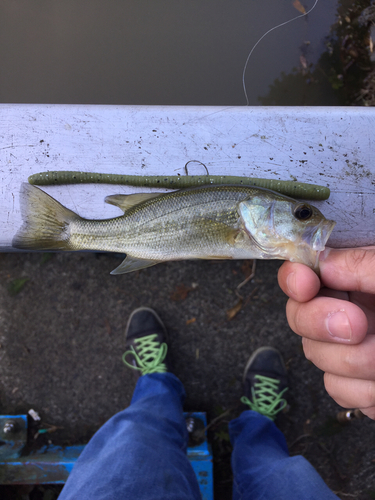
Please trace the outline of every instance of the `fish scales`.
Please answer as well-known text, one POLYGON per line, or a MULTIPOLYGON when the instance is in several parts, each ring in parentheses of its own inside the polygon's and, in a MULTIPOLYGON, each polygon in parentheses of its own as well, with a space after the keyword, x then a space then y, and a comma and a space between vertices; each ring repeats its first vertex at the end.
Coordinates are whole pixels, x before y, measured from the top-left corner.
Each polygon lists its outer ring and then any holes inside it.
POLYGON ((124 216, 102 222, 96 221, 79 220, 72 223, 69 245, 75 250, 81 250, 82 247, 104 251, 136 253, 140 258, 156 258, 171 260, 177 251, 182 258, 189 258, 193 255, 200 256, 205 252, 212 257, 217 252, 220 244, 222 256, 229 255, 229 243, 223 246, 223 242, 238 226, 238 216, 236 209, 238 202, 252 195, 253 189, 220 188, 214 192, 210 189, 203 189, 198 192, 181 191, 159 196, 127 210, 124 216))

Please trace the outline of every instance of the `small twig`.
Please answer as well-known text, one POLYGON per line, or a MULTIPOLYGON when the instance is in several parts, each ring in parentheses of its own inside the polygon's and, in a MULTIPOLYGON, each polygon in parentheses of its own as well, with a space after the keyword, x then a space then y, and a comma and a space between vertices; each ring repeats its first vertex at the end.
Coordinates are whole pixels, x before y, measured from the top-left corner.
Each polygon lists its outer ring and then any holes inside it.
POLYGON ((289 447, 290 449, 301 440, 308 437, 312 437, 311 434, 304 434, 300 436, 293 441, 289 447))
POLYGON ((239 293, 239 289, 243 287, 245 285, 252 279, 253 279, 255 275, 256 265, 256 259, 253 259, 252 264, 252 269, 250 275, 242 282, 238 285, 235 291, 236 294, 239 299, 242 300, 244 299, 242 295, 239 293))
POLYGON ((50 432, 52 432, 58 429, 64 429, 64 427, 58 426, 51 424, 46 423, 42 424, 52 429, 50 432))
POLYGON ((234 410, 238 408, 238 405, 235 405, 237 406, 232 407, 225 411, 217 417, 212 420, 202 431, 204 433, 209 429, 215 424, 229 414, 234 410))
POLYGON ((224 412, 220 415, 212 420, 204 429, 204 433, 205 432, 215 424, 230 413, 234 408, 230 408, 224 412))
POLYGON ((334 468, 342 481, 346 479, 346 475, 342 473, 338 465, 337 461, 334 456, 332 452, 329 450, 327 448, 323 443, 319 442, 318 443, 318 444, 323 451, 328 455, 334 468))

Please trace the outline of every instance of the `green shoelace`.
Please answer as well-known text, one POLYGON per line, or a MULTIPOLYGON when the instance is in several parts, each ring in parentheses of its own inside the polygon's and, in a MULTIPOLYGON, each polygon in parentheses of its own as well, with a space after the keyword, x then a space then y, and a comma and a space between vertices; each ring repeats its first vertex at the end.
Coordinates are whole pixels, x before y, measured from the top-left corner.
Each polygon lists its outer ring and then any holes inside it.
POLYGON ((253 410, 273 420, 275 419, 278 413, 284 409, 287 404, 287 401, 281 397, 289 388, 286 388, 280 392, 278 388, 280 381, 272 378, 259 375, 254 376, 258 380, 251 389, 252 401, 251 401, 245 396, 241 397, 241 402, 249 406, 253 410))
POLYGON ((122 357, 124 364, 130 368, 141 371, 142 375, 154 373, 163 373, 167 372, 167 365, 163 362, 166 356, 168 348, 166 343, 159 344, 161 343, 157 340, 157 334, 153 334, 134 340, 135 348, 131 346, 129 351, 125 352, 122 357), (138 366, 134 366, 126 360, 126 356, 131 354, 134 357, 138 366))

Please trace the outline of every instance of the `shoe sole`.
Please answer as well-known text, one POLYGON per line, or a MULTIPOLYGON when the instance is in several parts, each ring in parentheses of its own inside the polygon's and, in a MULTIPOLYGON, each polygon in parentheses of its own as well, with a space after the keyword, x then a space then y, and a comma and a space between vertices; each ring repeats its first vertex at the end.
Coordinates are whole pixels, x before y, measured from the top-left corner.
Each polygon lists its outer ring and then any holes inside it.
POLYGON ((281 355, 281 354, 276 348, 265 346, 266 347, 261 347, 256 350, 250 357, 248 361, 244 370, 242 382, 245 383, 245 381, 248 370, 256 356, 261 352, 262 352, 265 350, 271 350, 281 355))

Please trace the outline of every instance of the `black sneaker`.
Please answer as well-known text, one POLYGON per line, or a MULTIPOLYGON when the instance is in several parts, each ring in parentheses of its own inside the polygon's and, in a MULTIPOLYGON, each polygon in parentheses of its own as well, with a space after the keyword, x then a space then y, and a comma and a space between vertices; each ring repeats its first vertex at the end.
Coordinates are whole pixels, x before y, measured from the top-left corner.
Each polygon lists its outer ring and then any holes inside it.
POLYGON ((245 369, 243 377, 244 391, 245 395, 241 398, 241 402, 245 404, 255 411, 274 421, 278 413, 284 409, 287 404, 286 400, 282 398, 283 394, 288 390, 287 383, 287 374, 284 362, 279 351, 271 347, 261 347, 255 351, 249 359, 245 369))
POLYGON ((165 341, 167 333, 165 327, 161 320, 154 310, 145 307, 141 307, 133 311, 128 321, 125 333, 126 341, 126 352, 123 354, 122 359, 126 366, 138 371, 138 376, 154 373, 163 373, 168 371, 168 364, 166 359, 168 347, 165 341))

